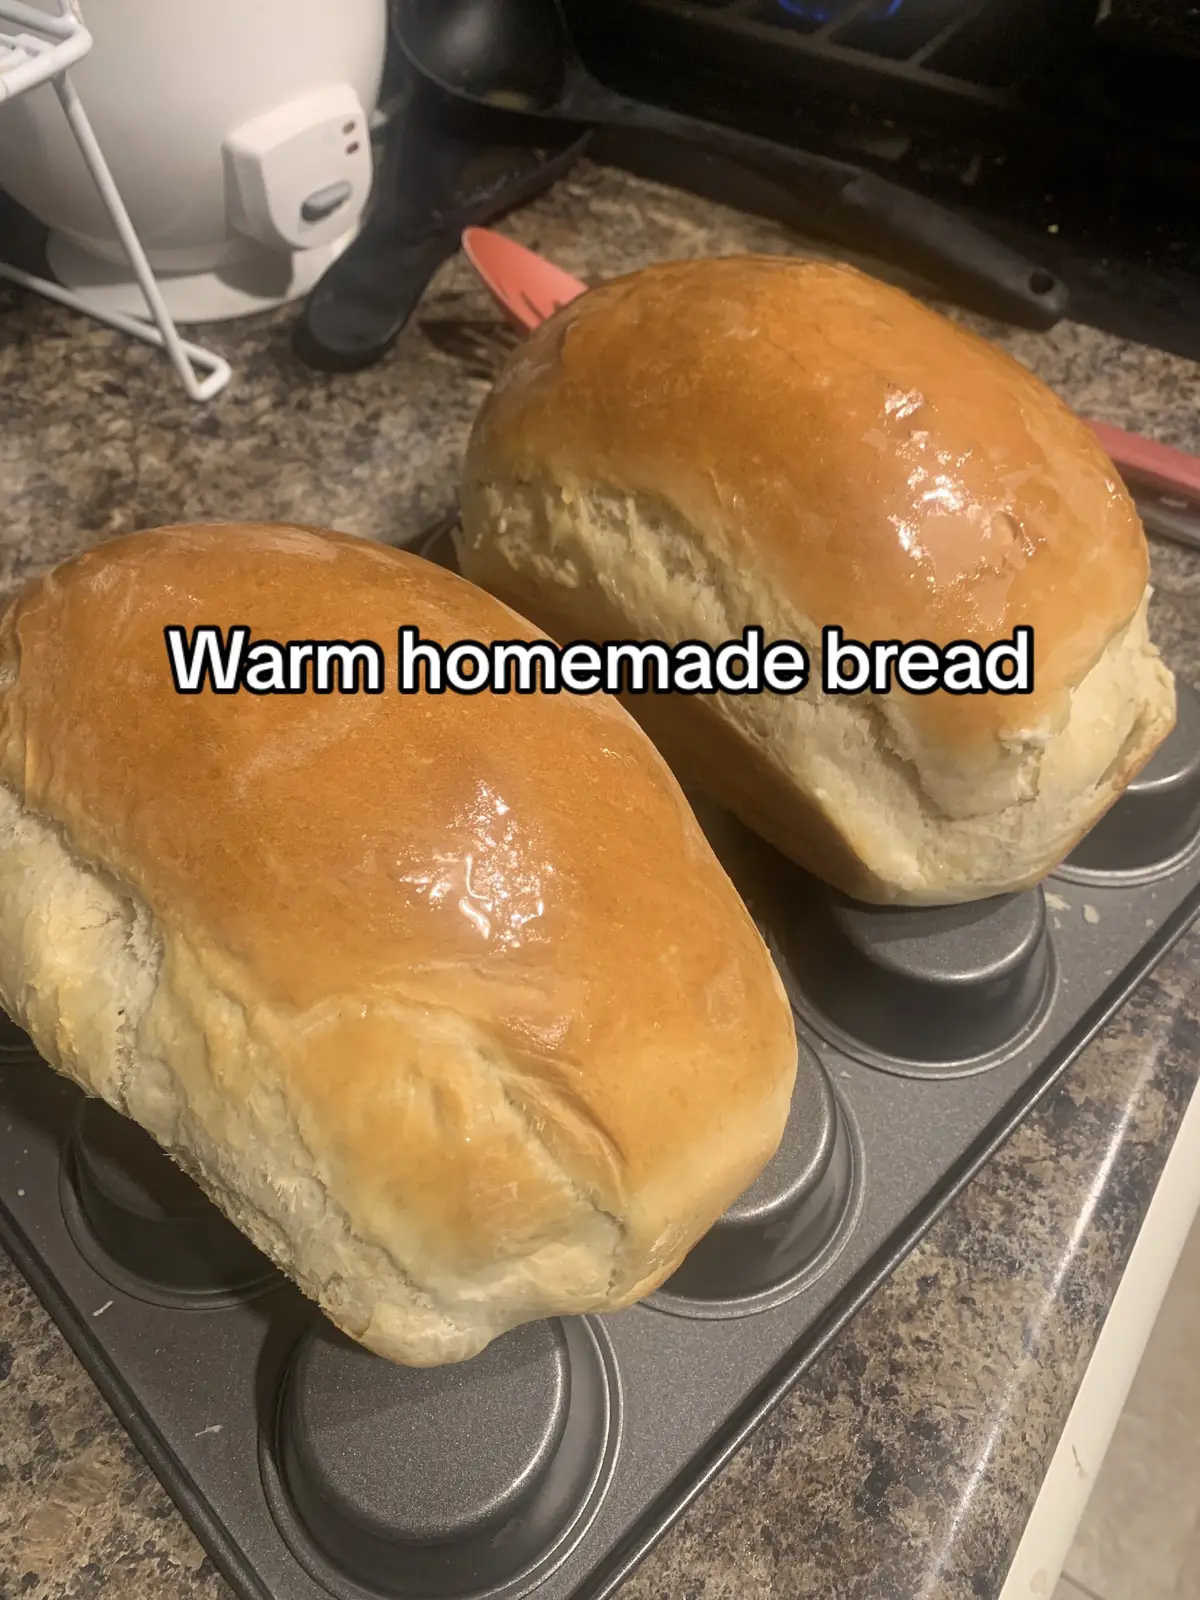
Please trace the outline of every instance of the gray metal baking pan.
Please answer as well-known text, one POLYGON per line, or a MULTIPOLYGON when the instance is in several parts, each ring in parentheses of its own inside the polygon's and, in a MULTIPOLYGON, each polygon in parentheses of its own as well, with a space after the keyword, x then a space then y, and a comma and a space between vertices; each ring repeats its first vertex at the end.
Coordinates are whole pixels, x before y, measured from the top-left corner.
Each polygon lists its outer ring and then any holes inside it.
MULTIPOLYGON (((696 811, 768 940, 795 1006, 801 1049, 793 1113, 778 1157, 657 1295, 619 1315, 528 1325, 460 1367, 420 1372, 390 1366, 344 1339, 227 1224, 142 1132, 49 1071, 14 1027, 0 1037, 0 1236, 234 1590, 246 1600, 603 1600, 868 1297, 1196 916, 1200 903, 1200 702, 1182 685, 1178 728, 1156 758, 1063 868, 1039 889, 970 906, 923 911, 868 909, 817 885, 696 795, 696 811)), ((427 554, 451 565, 445 533, 427 554)))

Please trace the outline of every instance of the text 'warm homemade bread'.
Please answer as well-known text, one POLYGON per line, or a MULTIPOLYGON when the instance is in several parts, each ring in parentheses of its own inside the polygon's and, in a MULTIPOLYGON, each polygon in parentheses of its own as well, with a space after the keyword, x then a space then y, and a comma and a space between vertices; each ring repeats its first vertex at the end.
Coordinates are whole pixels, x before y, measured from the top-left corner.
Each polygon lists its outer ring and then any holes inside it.
POLYGON ((351 1335, 382 1355, 417 1366, 467 1359, 512 1325, 548 1315, 615 1309, 653 1290, 772 1157, 785 1126, 796 1063, 792 1015, 764 944, 660 755, 611 697, 397 694, 391 674, 382 694, 176 694, 163 629, 246 625, 259 640, 378 640, 391 660, 400 624, 442 643, 540 637, 495 600, 431 563, 345 535, 251 525, 160 530, 103 544, 30 585, 0 619, 0 1000, 51 1063, 146 1128, 246 1233, 351 1335))
POLYGON ((732 258, 663 264, 591 291, 551 318, 509 361, 476 423, 466 466, 458 551, 463 572, 559 638, 726 642, 753 625, 806 646, 815 665, 811 684, 796 695, 641 695, 628 701, 674 766, 800 864, 865 901, 913 904, 964 901, 1027 886, 1056 866, 1119 795, 1174 724, 1174 683, 1147 637, 1148 549, 1133 503, 1091 433, 1048 388, 1008 355, 898 291, 842 266, 781 258, 732 258), (819 666, 821 631, 833 625, 857 641, 996 642, 1023 626, 1034 629, 1034 693, 823 696, 819 666))

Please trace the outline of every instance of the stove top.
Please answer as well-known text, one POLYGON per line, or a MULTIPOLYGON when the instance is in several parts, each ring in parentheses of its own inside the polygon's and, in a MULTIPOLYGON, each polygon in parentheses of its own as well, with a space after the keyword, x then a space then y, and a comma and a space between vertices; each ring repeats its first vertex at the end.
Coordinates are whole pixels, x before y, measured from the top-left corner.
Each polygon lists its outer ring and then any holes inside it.
MULTIPOLYGON (((1200 7, 1169 0, 1111 0, 1098 21, 1096 0, 988 0, 968 6, 957 0, 607 0, 604 8, 570 0, 565 6, 579 50, 597 77, 625 93, 799 146, 846 158, 962 213, 1063 276, 1073 292, 1072 316, 1117 335, 1200 360, 1200 13, 1200 7)), ((788 221, 782 196, 709 158, 635 138, 607 137, 600 152, 628 168, 788 221)))

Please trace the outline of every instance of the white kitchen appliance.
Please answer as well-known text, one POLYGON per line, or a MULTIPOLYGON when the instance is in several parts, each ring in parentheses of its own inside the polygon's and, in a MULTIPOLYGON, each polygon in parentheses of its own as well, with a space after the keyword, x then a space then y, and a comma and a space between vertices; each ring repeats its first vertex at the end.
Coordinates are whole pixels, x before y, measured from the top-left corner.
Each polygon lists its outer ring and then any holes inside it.
POLYGON ((284 304, 307 293, 355 233, 373 179, 369 123, 378 98, 387 43, 387 0, 0 0, 0 90, 0 187, 50 230, 47 259, 64 297, 108 321, 144 318, 150 309, 120 216, 123 209, 170 315, 178 323, 224 320, 284 304), (41 78, 21 90, 22 48, 31 59, 42 49, 41 78), (47 41, 60 57, 51 70, 44 54, 47 41), (104 170, 118 199, 105 191, 104 170))

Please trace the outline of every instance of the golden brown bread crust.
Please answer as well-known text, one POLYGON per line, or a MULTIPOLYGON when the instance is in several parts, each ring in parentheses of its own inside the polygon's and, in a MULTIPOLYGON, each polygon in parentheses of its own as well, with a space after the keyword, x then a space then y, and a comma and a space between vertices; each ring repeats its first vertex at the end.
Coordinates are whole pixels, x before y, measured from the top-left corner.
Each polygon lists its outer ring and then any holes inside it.
POLYGON ((663 264, 609 283, 569 305, 513 354, 481 415, 472 447, 470 476, 548 474, 565 481, 604 481, 626 492, 665 496, 698 528, 719 523, 732 548, 824 624, 839 623, 858 639, 992 640, 1025 623, 1037 635, 1037 682, 1033 697, 931 695, 910 701, 909 717, 958 749, 965 738, 982 744, 1056 710, 1142 599, 1149 575, 1147 544, 1133 503, 1095 438, 1062 401, 1010 356, 896 290, 847 267, 781 258, 727 258, 663 264))
MULTIPOLYGON (((771 1157, 784 1127, 796 1059, 791 1013, 763 943, 663 761, 619 705, 604 696, 399 695, 390 677, 382 695, 176 695, 170 681, 163 627, 247 624, 257 639, 377 639, 394 671, 396 629, 405 622, 444 642, 539 637, 536 630, 461 579, 408 555, 339 534, 252 525, 169 529, 117 540, 79 557, 32 586, 0 619, 0 780, 37 822, 57 829, 79 871, 90 869, 146 909, 161 950, 153 997, 137 1019, 124 1083, 80 1044, 68 1001, 78 973, 55 973, 0 922, 0 994, 54 1062, 143 1121, 346 1329, 386 1355, 420 1364, 469 1356, 510 1324, 549 1313, 616 1307, 654 1287, 771 1157)), ((0 889, 14 876, 19 848, 0 832, 0 889)))
POLYGON ((748 622, 813 646, 831 623, 860 640, 993 643, 1023 624, 1035 630, 1035 683, 1032 695, 866 695, 816 709, 846 728, 872 720, 875 763, 895 770, 870 776, 862 729, 841 756, 828 744, 829 761, 854 778, 836 802, 802 752, 816 743, 803 705, 777 711, 745 698, 630 704, 670 757, 801 863, 868 898, 918 902, 998 892, 1044 875, 1115 798, 1173 725, 1173 684, 1144 635, 1149 551, 1132 501, 1091 433, 1048 388, 1008 355, 902 294, 847 267, 784 258, 725 258, 658 265, 590 291, 555 316, 512 356, 478 418, 467 457, 459 551, 463 572, 559 636, 711 638, 718 622, 735 638, 748 622), (973 875, 965 826, 941 855, 940 829, 1006 812, 1004 852, 973 875), (916 800, 889 844, 879 817, 858 813, 857 800, 883 779, 916 800), (1088 691, 1102 727, 1090 742, 1071 723, 1078 689, 1099 672, 1088 691), (730 770, 729 737, 766 776, 730 770), (1060 741, 1059 777, 1042 761, 1060 741))

